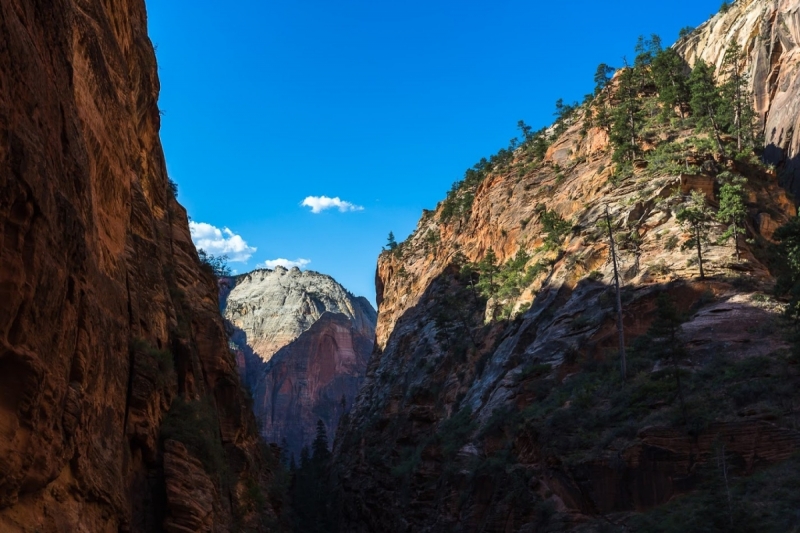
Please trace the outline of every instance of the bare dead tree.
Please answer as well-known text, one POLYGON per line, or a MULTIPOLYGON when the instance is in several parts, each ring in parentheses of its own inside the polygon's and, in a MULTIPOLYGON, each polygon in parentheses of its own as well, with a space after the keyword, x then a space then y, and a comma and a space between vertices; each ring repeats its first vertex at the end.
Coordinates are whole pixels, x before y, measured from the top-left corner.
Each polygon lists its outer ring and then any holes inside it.
POLYGON ((626 379, 627 371, 622 308, 618 260, 610 215, 606 205, 605 218, 608 235, 611 259, 613 267, 616 298, 617 322, 617 327, 619 339, 619 347, 621 366, 621 374, 623 381, 626 379))

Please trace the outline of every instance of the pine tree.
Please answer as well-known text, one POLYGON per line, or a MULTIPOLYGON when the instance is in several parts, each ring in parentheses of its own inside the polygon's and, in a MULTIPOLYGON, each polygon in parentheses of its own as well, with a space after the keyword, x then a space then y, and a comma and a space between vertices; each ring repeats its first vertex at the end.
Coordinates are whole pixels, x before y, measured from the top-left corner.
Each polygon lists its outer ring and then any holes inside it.
POLYGON ((703 246, 708 243, 708 229, 710 218, 706 204, 705 196, 701 193, 697 191, 692 191, 691 198, 688 204, 678 211, 676 218, 679 223, 690 233, 690 237, 682 246, 683 250, 693 248, 696 250, 699 267, 700 279, 705 279, 703 264, 703 246))
POLYGON ((656 318, 649 329, 647 334, 651 340, 649 347, 651 354, 667 362, 672 368, 684 422, 687 420, 686 409, 680 376, 680 370, 678 363, 688 355, 678 336, 683 318, 666 293, 660 293, 657 299, 657 313, 656 318))
POLYGON ((388 250, 393 251, 397 248, 398 245, 395 239, 395 237, 392 231, 390 231, 387 240, 387 244, 386 246, 388 250))
POLYGON ((737 139, 737 151, 741 152, 745 142, 750 142, 752 137, 753 124, 755 117, 751 104, 752 96, 748 90, 748 76, 744 71, 746 59, 740 45, 732 40, 724 55, 721 70, 721 77, 725 80, 720 87, 722 98, 721 120, 725 122, 737 139))
POLYGON ((691 106, 693 114, 698 118, 698 122, 701 127, 710 127, 714 135, 720 153, 725 157, 725 152, 720 135, 720 128, 719 115, 722 102, 720 92, 715 83, 713 69, 701 59, 696 64, 690 75, 689 84, 691 95, 691 106))
POLYGON ((615 70, 614 68, 604 63, 600 63, 597 68, 594 77, 595 86, 594 93, 595 96, 599 95, 607 86, 615 70))
POLYGON ((616 95, 619 102, 612 114, 613 121, 609 138, 615 147, 613 158, 616 162, 630 161, 635 159, 638 149, 638 134, 643 120, 642 113, 642 102, 639 96, 639 84, 637 78, 636 69, 626 67, 618 77, 618 87, 616 95))
POLYGON ((499 268, 497 257, 491 246, 476 267, 480 273, 480 278, 477 285, 481 293, 487 297, 492 297, 496 295, 498 288, 497 277, 500 269, 499 268))
POLYGON ((532 141, 534 136, 531 126, 527 125, 523 120, 519 120, 517 124, 518 129, 520 130, 523 135, 523 142, 528 143, 532 141))
POLYGON ((675 50, 670 47, 657 53, 653 59, 652 66, 653 77, 658 91, 658 100, 663 105, 662 116, 666 118, 672 114, 674 109, 677 108, 682 119, 685 115, 685 108, 689 106, 690 96, 685 62, 675 50))
POLYGON ((773 237, 778 243, 775 249, 776 255, 776 266, 779 273, 775 290, 777 294, 787 295, 791 297, 786 314, 796 319, 800 318, 800 217, 796 216, 775 231, 773 237))
POLYGON ((740 176, 733 176, 728 173, 723 173, 719 177, 731 177, 720 189, 720 199, 719 208, 716 215, 717 220, 730 226, 721 236, 719 242, 723 243, 733 238, 736 256, 736 260, 740 261, 740 251, 738 237, 745 234, 744 221, 747 214, 747 211, 744 199, 745 195, 744 184, 746 183, 746 179, 740 176))
POLYGON ((317 421, 316 434, 311 446, 313 461, 318 465, 326 465, 330 458, 331 454, 328 448, 329 443, 325 426, 321 419, 317 421))
POLYGON ((589 125, 589 117, 594 125, 603 129, 608 132, 611 130, 612 120, 609 107, 610 95, 607 88, 615 69, 602 62, 598 67, 594 77, 595 85, 593 105, 593 112, 591 115, 587 114, 587 125, 589 125))
POLYGON ((635 48, 636 56, 634 60, 634 73, 639 85, 639 91, 645 90, 646 86, 653 83, 652 72, 650 68, 655 57, 662 50, 661 39, 658 35, 652 34, 649 39, 639 35, 635 48))

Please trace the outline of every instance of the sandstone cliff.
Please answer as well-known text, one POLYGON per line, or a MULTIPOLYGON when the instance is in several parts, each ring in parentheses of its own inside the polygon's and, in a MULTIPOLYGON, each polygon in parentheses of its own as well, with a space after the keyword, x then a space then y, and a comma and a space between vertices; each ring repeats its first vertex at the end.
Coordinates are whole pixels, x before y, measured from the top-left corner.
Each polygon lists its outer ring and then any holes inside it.
MULTIPOLYGON (((461 188, 433 211, 425 211, 414 233, 394 251, 379 257, 377 281, 379 311, 376 346, 363 388, 336 439, 334 480, 341 499, 342 521, 352 531, 491 531, 632 530, 650 515, 637 515, 697 489, 720 473, 714 465, 726 464, 725 475, 738 480, 766 467, 779 468, 800 446, 790 399, 799 381, 781 329, 782 304, 769 297, 773 281, 764 259, 774 229, 796 214, 793 199, 780 188, 775 170, 756 161, 717 160, 701 150, 684 150, 676 167, 664 163, 664 144, 699 147, 694 130, 678 122, 652 123, 642 159, 634 161, 631 175, 615 176, 607 132, 587 121, 589 111, 582 106, 539 161, 531 146, 515 149, 507 159, 491 164, 478 185, 461 188), (688 203, 690 191, 701 191, 712 212, 718 204, 721 171, 747 175, 747 236, 741 261, 735 259, 731 243, 716 243, 726 226, 712 223, 705 280, 697 280, 697 260, 676 215, 688 203), (685 355, 671 369, 652 347, 655 337, 645 335, 655 322, 659 294, 665 294, 687 319, 674 334, 685 355), (604 224, 607 209, 620 247, 625 329, 631 377, 625 382, 619 377, 613 272, 604 224), (475 265, 486 259, 490 249, 498 256, 497 279, 517 280, 505 293, 496 289, 488 301, 476 289, 475 265)), ((784 18, 795 12, 793 7, 762 0, 760 7, 776 5, 784 18)), ((724 522, 751 504, 743 495, 724 522)), ((759 36, 756 31, 744 45, 751 51, 759 36)), ((743 532, 752 524, 742 517, 743 532)), ((734 486, 728 501, 740 494, 734 486)))
POLYGON ((676 44, 676 48, 691 66, 699 59, 717 67, 721 66, 726 48, 732 42, 738 43, 747 53, 746 69, 754 96, 755 109, 763 126, 764 140, 768 148, 765 155, 779 166, 781 182, 796 195, 800 192, 800 167, 796 158, 800 152, 800 136, 794 137, 800 123, 800 4, 797 0, 737 0, 725 13, 719 13, 676 44))
POLYGON ((190 237, 186 213, 171 191, 159 138, 158 82, 155 55, 147 35, 144 1, 57 0, 44 2, 2 0, 0 4, 0 531, 35 531, 230 531, 244 527, 263 530, 276 511, 259 496, 270 480, 269 453, 260 449, 255 422, 247 404, 218 312, 216 280, 200 264, 190 237))
POLYGON ((281 443, 298 458, 303 445, 309 445, 315 436, 317 420, 321 420, 332 437, 342 415, 349 410, 362 383, 374 341, 376 313, 367 300, 350 294, 332 278, 312 271, 287 270, 279 266, 275 271, 261 270, 220 281, 222 314, 228 320, 231 341, 235 344, 240 372, 252 392, 256 416, 261 426, 261 433, 268 442, 281 443))

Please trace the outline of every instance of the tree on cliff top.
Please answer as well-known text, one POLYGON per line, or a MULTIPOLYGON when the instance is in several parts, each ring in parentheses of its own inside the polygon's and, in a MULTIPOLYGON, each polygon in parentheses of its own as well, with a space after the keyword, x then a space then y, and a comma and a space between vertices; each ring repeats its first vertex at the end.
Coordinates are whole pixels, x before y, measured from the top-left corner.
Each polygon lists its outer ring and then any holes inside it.
POLYGON ((207 253, 204 249, 201 248, 197 250, 198 256, 202 266, 210 271, 217 278, 229 276, 231 275, 231 271, 227 264, 228 259, 227 255, 216 256, 207 253))
POLYGON ((390 250, 388 251, 393 251, 397 248, 398 244, 395 239, 395 237, 392 231, 390 231, 387 240, 386 249, 390 250))

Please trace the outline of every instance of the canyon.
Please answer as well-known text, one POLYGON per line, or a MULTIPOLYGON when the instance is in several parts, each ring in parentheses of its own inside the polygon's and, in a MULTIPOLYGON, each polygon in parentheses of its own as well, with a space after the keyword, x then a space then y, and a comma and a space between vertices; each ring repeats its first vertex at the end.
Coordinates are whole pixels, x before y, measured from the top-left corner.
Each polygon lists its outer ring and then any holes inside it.
POLYGON ((242 378, 253 395, 255 415, 260 424, 261 435, 268 442, 278 443, 286 453, 299 459, 302 448, 310 445, 315 436, 318 421, 322 421, 329 436, 334 434, 341 416, 349 410, 364 379, 368 360, 373 347, 377 314, 366 298, 353 296, 332 278, 315 272, 277 267, 274 271, 260 270, 234 277, 220 279, 221 308, 236 355, 242 378))
MULTIPOLYGON (((292 504, 324 502, 324 515, 342 531, 687 531, 704 527, 722 531, 790 531, 796 528, 799 370, 795 324, 785 315, 791 299, 779 291, 781 227, 796 219, 797 161, 799 2, 795 0, 738 0, 680 39, 674 48, 689 68, 702 60, 720 70, 730 43, 739 43, 765 148, 725 155, 699 119, 662 106, 646 82, 634 96, 644 101, 639 152, 621 162, 611 130, 597 118, 606 105, 621 105, 622 70, 544 133, 548 144, 540 153, 533 135, 472 169, 435 208, 423 212, 412 235, 377 258, 377 310, 322 273, 281 268, 219 278, 198 256, 161 148, 157 68, 143 0, 0 1, 0 530, 6 532, 258 532, 291 530, 292 504), (329 464, 306 459, 310 497, 292 501, 289 461, 313 441, 318 420, 333 440, 329 464), (723 186, 741 183, 744 234, 733 242, 722 219, 723 186), (689 208, 703 212, 708 239, 695 247, 684 215, 689 208), (625 352, 618 346, 617 301, 621 308, 625 352)), ((717 143, 732 146, 733 136, 717 133, 717 143)))

